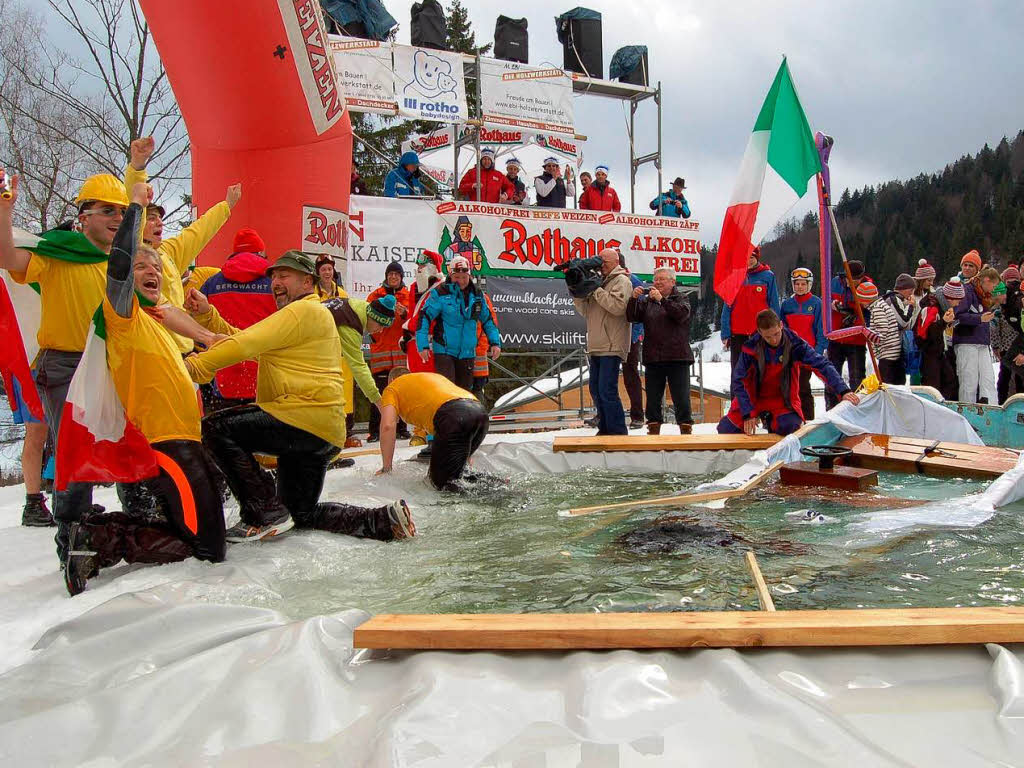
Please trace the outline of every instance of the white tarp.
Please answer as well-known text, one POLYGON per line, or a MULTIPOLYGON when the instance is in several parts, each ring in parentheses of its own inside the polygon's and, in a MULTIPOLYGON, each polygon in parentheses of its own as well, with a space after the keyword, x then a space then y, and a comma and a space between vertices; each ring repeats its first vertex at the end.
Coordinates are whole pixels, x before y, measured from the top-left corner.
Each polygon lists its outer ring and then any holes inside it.
POLYGON ((393 48, 394 86, 400 114, 410 118, 452 123, 465 123, 469 116, 468 112, 461 54, 457 53, 395 44, 393 48))
POLYGON ((556 68, 538 68, 514 62, 485 58, 480 61, 481 89, 481 105, 484 122, 491 125, 513 127, 529 131, 575 136, 572 80, 563 70, 556 68))
POLYGON ((391 43, 357 38, 330 36, 330 46, 339 80, 348 108, 354 111, 393 115, 399 110, 395 94, 391 43))

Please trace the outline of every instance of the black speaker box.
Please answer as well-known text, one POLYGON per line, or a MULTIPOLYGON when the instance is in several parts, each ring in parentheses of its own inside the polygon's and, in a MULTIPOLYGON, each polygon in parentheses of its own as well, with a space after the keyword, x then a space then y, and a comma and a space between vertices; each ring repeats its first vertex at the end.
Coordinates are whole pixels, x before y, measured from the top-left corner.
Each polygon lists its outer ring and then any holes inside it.
POLYGON ((415 46, 439 50, 447 50, 447 28, 444 10, 438 0, 424 0, 412 4, 411 11, 411 44, 415 46))
POLYGON ((514 19, 501 15, 497 19, 494 36, 494 56, 498 59, 522 63, 528 63, 528 23, 526 18, 514 19))

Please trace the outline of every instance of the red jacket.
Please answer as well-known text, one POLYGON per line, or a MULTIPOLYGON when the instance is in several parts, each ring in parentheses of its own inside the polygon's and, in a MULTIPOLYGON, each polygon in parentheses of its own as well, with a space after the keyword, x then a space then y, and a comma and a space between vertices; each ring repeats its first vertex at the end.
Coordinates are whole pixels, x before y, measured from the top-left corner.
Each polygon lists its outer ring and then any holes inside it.
MULTIPOLYGON (((405 353, 401 352, 400 343, 403 332, 403 322, 404 316, 396 312, 395 321, 376 336, 370 336, 370 345, 369 366, 372 373, 384 373, 397 366, 405 366, 407 362, 405 353)), ((395 297, 397 306, 408 309, 408 288, 403 285, 398 290, 392 290, 382 285, 369 294, 366 298, 366 302, 371 302, 392 292, 395 297)))
MULTIPOLYGON (((208 279, 200 289, 227 322, 242 330, 276 312, 276 304, 271 293, 269 278, 265 274, 269 264, 266 259, 254 253, 243 252, 232 255, 224 264, 221 272, 208 279)), ((231 399, 240 398, 255 399, 258 364, 254 361, 245 361, 218 371, 215 377, 217 387, 222 397, 231 399)))
MULTIPOLYGON (((435 283, 423 293, 419 294, 415 284, 407 291, 407 302, 408 312, 405 321, 402 325, 404 338, 406 338, 407 366, 411 372, 434 372, 434 362, 432 352, 427 363, 422 362, 416 342, 416 332, 419 325, 420 315, 428 295, 441 281, 435 283)), ((435 323, 431 323, 429 330, 432 336, 435 323)))
MULTIPOLYGON (((506 175, 493 168, 485 169, 481 167, 481 195, 480 202, 499 203, 501 192, 506 194, 508 201, 512 199, 515 193, 515 188, 506 175)), ((476 201, 476 167, 474 166, 467 171, 460 181, 458 192, 463 199, 476 201)))
POLYGON ((601 189, 596 182, 592 182, 579 198, 579 209, 621 212, 621 204, 616 192, 609 182, 601 189))

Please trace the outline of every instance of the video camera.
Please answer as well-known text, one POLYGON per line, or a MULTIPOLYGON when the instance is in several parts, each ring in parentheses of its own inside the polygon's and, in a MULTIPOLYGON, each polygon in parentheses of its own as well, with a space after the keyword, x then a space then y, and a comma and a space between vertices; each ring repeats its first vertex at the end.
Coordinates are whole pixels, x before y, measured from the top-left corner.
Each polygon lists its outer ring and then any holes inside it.
POLYGON ((604 279, 601 270, 603 259, 598 256, 582 259, 573 259, 555 266, 554 270, 564 272, 566 285, 571 296, 575 298, 587 298, 601 285, 604 279))

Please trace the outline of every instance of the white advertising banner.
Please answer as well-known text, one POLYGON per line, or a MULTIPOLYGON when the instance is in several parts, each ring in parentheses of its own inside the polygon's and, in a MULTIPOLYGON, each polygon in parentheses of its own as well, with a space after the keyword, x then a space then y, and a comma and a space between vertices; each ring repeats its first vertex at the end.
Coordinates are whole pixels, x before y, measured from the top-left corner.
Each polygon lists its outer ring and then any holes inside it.
POLYGON ((572 79, 558 68, 536 68, 513 62, 487 58, 481 60, 481 103, 484 123, 512 127, 530 131, 575 136, 572 79))
POLYGON ((442 150, 452 150, 455 144, 456 127, 452 126, 444 126, 425 134, 417 134, 412 136, 400 146, 403 153, 410 151, 418 153, 421 157, 442 150))
POLYGON ((465 84, 461 54, 402 45, 393 45, 393 75, 395 95, 398 102, 400 114, 411 118, 453 123, 464 123, 469 117, 466 99, 465 84))
POLYGON ((347 286, 352 296, 363 296, 381 284, 387 264, 396 259, 404 265, 408 283, 414 275, 416 258, 423 249, 439 250, 448 262, 456 254, 467 256, 476 271, 485 275, 562 278, 553 266, 571 259, 595 256, 605 247, 620 248, 632 273, 649 280, 654 269, 665 265, 675 269, 683 285, 699 285, 701 236, 699 222, 684 219, 566 209, 532 208, 471 202, 429 201, 353 196, 350 203, 347 286))
POLYGON ((345 96, 346 104, 351 111, 393 115, 397 113, 398 107, 395 95, 391 43, 330 35, 330 46, 341 89, 345 96))
POLYGON ((304 252, 315 254, 328 254, 334 257, 337 270, 342 274, 343 282, 346 277, 346 263, 344 258, 347 250, 349 236, 348 223, 348 215, 343 212, 323 208, 304 206, 302 212, 302 223, 300 249, 304 252))

